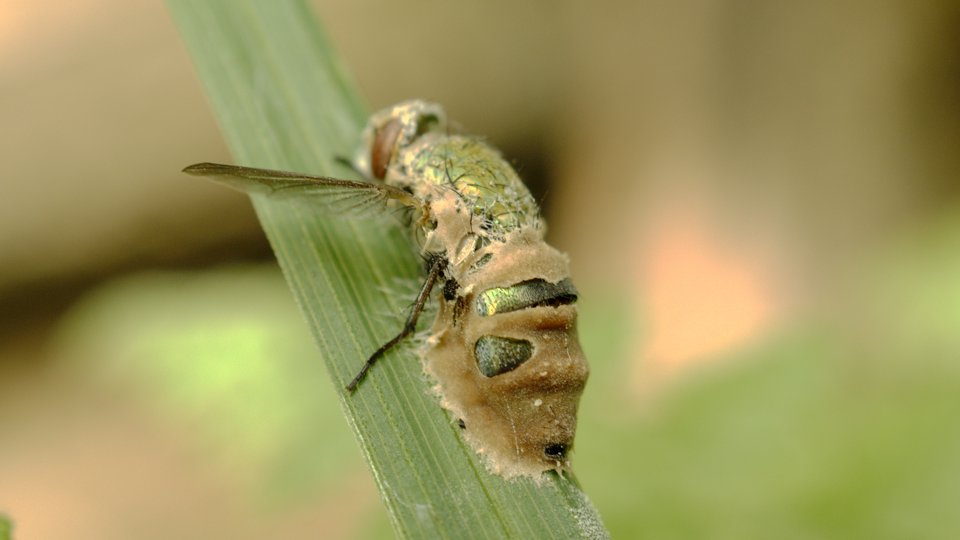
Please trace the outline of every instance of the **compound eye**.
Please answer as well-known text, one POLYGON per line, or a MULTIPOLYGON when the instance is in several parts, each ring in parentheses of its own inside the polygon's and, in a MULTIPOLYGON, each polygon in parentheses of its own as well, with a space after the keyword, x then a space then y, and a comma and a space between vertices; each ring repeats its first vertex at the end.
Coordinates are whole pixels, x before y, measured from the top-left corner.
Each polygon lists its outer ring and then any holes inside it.
POLYGON ((396 147, 402 133, 402 122, 398 119, 393 119, 388 122, 377 131, 371 149, 371 172, 375 180, 384 180, 388 167, 396 152, 396 147))
POLYGON ((561 443, 556 443, 548 445, 544 449, 544 455, 548 458, 554 460, 563 460, 565 457, 568 450, 568 445, 561 443))

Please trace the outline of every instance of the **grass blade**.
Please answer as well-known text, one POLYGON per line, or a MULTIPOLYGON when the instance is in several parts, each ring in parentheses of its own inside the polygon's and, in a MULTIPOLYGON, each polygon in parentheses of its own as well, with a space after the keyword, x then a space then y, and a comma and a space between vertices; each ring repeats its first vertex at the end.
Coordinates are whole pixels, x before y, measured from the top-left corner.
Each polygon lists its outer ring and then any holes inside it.
MULTIPOLYGON (((210 0, 167 0, 238 164, 345 177, 352 175, 333 159, 351 154, 366 113, 326 38, 302 1, 210 0)), ((359 441, 398 535, 409 538, 563 538, 608 536, 598 516, 573 479, 552 476, 540 486, 528 480, 506 481, 487 473, 479 459, 461 440, 456 423, 439 407, 415 355, 408 349, 389 353, 352 397, 340 392, 341 406, 359 441)), ((405 306, 382 291, 397 277, 416 278, 420 274, 418 257, 400 228, 333 219, 299 205, 254 197, 255 208, 295 297, 309 323, 322 357, 338 390, 344 387, 369 353, 396 332, 405 306), (395 322, 376 316, 386 305, 399 316, 395 322)))

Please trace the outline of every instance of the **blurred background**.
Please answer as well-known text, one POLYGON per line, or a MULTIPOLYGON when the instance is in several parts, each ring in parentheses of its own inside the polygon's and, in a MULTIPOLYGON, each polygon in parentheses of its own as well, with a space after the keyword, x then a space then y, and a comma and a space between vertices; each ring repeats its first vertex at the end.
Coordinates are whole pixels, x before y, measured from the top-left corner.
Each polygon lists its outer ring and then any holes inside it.
MULTIPOLYGON (((380 0, 343 3, 324 0, 313 4, 372 109, 414 96, 440 101, 468 132, 484 134, 513 161, 544 203, 552 243, 571 255, 581 306, 581 338, 594 373, 582 400, 575 472, 616 538, 956 538, 960 533, 960 425, 960 10, 956 2, 757 2, 730 0, 667 2, 392 3, 380 0)), ((163 3, 98 0, 35 3, 15 0, 0 4, 0 179, 0 514, 10 515, 21 538, 380 538, 392 534, 371 479, 246 197, 178 173, 187 163, 231 160, 163 3)))

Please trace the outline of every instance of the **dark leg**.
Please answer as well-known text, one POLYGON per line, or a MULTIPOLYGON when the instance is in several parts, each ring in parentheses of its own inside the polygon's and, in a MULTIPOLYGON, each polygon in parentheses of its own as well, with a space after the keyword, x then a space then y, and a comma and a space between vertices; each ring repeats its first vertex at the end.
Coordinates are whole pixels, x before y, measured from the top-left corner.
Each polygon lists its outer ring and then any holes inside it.
POLYGON ((346 387, 347 391, 352 393, 376 361, 395 345, 415 331, 417 321, 425 306, 430 294, 440 275, 445 264, 445 260, 438 256, 432 263, 428 270, 428 275, 419 293, 403 328, 400 333, 377 349, 368 359, 359 372, 346 387))
POLYGON ((335 156, 334 161, 339 164, 349 168, 353 171, 359 176, 363 178, 367 178, 367 176, 362 172, 358 170, 351 159, 343 156, 335 156))

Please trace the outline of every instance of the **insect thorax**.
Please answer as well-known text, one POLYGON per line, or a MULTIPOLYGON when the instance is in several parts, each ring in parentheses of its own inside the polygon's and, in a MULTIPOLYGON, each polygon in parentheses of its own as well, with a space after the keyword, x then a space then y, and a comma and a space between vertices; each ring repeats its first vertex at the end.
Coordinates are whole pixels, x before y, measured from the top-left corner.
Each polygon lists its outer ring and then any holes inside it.
POLYGON ((478 139, 464 136, 430 133, 424 135, 398 155, 395 167, 386 181, 411 189, 419 197, 431 203, 448 192, 453 192, 459 201, 457 209, 469 217, 472 232, 483 238, 502 241, 510 232, 523 227, 540 228, 539 212, 535 201, 514 170, 501 156, 498 151, 478 139))

